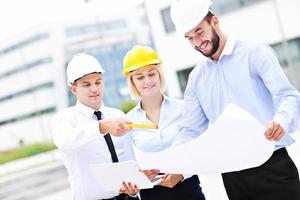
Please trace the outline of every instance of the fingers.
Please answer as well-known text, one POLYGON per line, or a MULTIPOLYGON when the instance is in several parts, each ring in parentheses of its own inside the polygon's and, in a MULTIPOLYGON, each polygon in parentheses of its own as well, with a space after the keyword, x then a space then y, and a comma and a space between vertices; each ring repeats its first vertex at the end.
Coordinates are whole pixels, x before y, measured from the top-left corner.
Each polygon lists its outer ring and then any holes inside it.
POLYGON ((142 172, 147 176, 149 180, 152 180, 155 176, 159 174, 160 170, 156 169, 153 169, 149 170, 139 170, 142 172))
POLYGON ((273 122, 270 122, 267 126, 267 131, 266 129, 265 135, 267 139, 270 139, 272 135, 273 126, 274 126, 273 122))
POLYGON ((159 185, 167 187, 172 188, 177 185, 177 183, 181 181, 182 179, 183 181, 183 177, 182 174, 168 174, 164 177, 163 181, 161 181, 159 185))
POLYGON ((265 137, 269 140, 274 141, 279 141, 285 134, 284 128, 278 123, 273 121, 274 122, 270 122, 267 126, 267 129, 265 133, 265 137))
POLYGON ((171 185, 170 181, 171 175, 170 174, 166 174, 162 177, 162 181, 157 185, 160 185, 166 187, 170 187, 170 183, 171 185))
POLYGON ((114 136, 122 136, 124 135, 131 130, 131 128, 127 126, 127 124, 128 120, 124 118, 112 118, 108 119, 105 119, 101 120, 99 124, 99 128, 101 133, 109 133, 114 136))
POLYGON ((123 182, 122 184, 123 186, 124 187, 119 189, 119 193, 125 193, 129 195, 136 195, 139 191, 139 187, 138 189, 137 185, 134 184, 134 185, 130 182, 123 182))

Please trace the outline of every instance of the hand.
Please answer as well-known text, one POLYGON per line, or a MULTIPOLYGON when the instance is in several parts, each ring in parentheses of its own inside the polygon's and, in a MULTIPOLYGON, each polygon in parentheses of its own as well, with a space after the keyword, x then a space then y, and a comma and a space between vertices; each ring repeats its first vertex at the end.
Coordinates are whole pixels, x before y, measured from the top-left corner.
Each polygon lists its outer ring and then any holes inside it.
POLYGON ((108 119, 104 119, 100 120, 99 127, 100 132, 103 133, 108 133, 114 136, 122 136, 126 134, 126 133, 132 129, 127 126, 127 123, 130 123, 130 121, 124 118, 106 118, 108 119))
POLYGON ((274 122, 270 122, 267 126, 267 129, 265 133, 265 137, 269 140, 274 141, 278 141, 285 135, 285 131, 283 127, 278 123, 273 121, 274 122))
POLYGON ((159 185, 167 187, 172 188, 179 182, 182 180, 183 180, 183 175, 181 174, 166 174, 163 179, 159 184, 159 185))
POLYGON ((139 187, 138 189, 137 185, 132 185, 129 181, 128 183, 124 182, 121 184, 123 184, 123 188, 121 188, 119 189, 119 193, 125 193, 131 196, 136 195, 139 191, 139 187))
POLYGON ((156 169, 151 169, 153 170, 139 170, 142 172, 147 176, 150 181, 157 175, 159 174, 160 170, 156 169))

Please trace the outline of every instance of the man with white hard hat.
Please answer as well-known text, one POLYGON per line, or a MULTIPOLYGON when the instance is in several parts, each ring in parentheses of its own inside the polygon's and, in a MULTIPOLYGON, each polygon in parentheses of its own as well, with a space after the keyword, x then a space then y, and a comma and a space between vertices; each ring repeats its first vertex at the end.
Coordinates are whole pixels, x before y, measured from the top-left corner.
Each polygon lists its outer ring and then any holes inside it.
POLYGON ((182 129, 175 143, 181 143, 189 139, 196 137, 207 129, 209 123, 214 123, 228 103, 233 103, 246 110, 262 123, 266 125, 265 138, 276 142, 274 152, 270 159, 260 166, 235 172, 231 172, 222 174, 223 181, 229 200, 300 200, 300 185, 298 171, 294 163, 288 154, 285 147, 294 142, 290 134, 296 131, 300 116, 300 96, 298 91, 291 85, 280 67, 278 60, 272 49, 266 45, 236 40, 226 35, 221 31, 218 18, 210 11, 211 0, 178 0, 173 2, 171 9, 171 17, 176 27, 177 32, 186 38, 195 49, 206 57, 193 70, 190 75, 184 97, 186 106, 182 124, 182 129))
POLYGON ((65 165, 68 171, 72 193, 75 200, 94 200, 105 199, 118 200, 137 199, 124 194, 119 195, 116 191, 106 191, 98 184, 89 167, 90 164, 115 162, 133 159, 131 148, 130 149, 131 141, 125 134, 131 129, 127 125, 128 121, 123 117, 123 113, 116 109, 107 107, 102 105, 102 99, 104 91, 104 84, 102 78, 103 69, 97 60, 91 55, 81 53, 74 56, 69 63, 67 67, 67 81, 72 93, 76 96, 77 100, 76 105, 65 109, 56 114, 53 119, 51 128, 54 142, 60 151, 65 165))

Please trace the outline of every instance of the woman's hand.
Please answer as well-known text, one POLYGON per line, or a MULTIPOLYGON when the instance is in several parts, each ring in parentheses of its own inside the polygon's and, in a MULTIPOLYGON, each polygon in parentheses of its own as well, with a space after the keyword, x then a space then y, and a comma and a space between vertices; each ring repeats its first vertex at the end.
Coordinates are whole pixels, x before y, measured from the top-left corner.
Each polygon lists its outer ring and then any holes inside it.
POLYGON ((138 189, 137 185, 134 184, 134 186, 131 182, 127 182, 127 183, 123 181, 123 188, 121 188, 119 189, 119 193, 124 193, 129 195, 132 196, 136 195, 139 191, 139 187, 138 189))
POLYGON ((139 170, 142 172, 147 176, 150 181, 157 175, 159 174, 160 170, 156 169, 151 169, 153 170, 139 170))
POLYGON ((177 186, 177 183, 184 179, 183 175, 181 174, 166 174, 163 178, 163 180, 157 185, 160 185, 166 187, 173 188, 176 184, 177 186))

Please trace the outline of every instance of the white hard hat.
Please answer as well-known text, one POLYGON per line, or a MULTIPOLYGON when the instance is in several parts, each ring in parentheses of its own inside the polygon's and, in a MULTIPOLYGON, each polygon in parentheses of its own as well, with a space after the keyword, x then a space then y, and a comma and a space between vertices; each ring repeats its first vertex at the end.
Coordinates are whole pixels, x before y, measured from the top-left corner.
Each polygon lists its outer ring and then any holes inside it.
POLYGON ((175 24, 176 30, 179 34, 184 34, 192 29, 203 20, 209 11, 212 1, 210 0, 174 0, 171 7, 170 13, 173 23, 175 24))
POLYGON ((67 67, 67 79, 68 85, 74 84, 74 83, 77 79, 81 78, 86 75, 92 73, 97 72, 101 73, 105 72, 103 68, 102 68, 100 64, 95 57, 92 56, 84 53, 79 53, 74 56, 68 64, 67 67))

